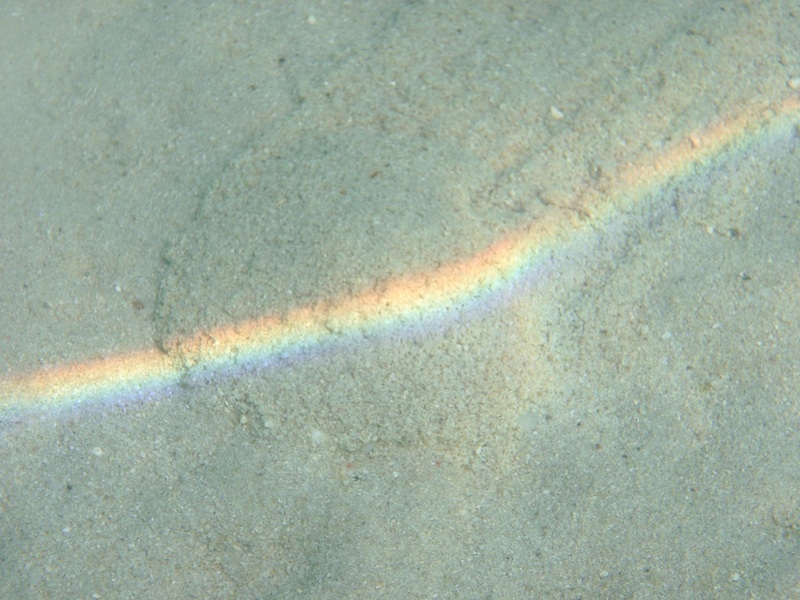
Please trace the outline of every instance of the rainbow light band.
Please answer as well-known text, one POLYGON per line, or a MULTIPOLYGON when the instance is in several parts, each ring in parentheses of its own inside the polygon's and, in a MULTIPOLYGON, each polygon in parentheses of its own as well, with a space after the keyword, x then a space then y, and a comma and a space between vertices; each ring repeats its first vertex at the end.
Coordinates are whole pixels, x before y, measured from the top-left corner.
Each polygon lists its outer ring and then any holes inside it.
POLYGON ((608 223, 661 186, 691 172, 691 168, 770 133, 780 133, 795 125, 800 111, 800 98, 793 96, 778 105, 750 111, 681 140, 663 152, 622 167, 603 199, 590 200, 579 207, 591 218, 581 220, 564 211, 553 210, 527 227, 503 238, 471 257, 424 272, 406 275, 381 283, 368 291, 295 309, 281 316, 269 316, 221 327, 172 342, 169 352, 151 349, 51 368, 0 380, 0 413, 86 404, 109 398, 146 397, 187 380, 206 377, 230 369, 264 366, 348 339, 412 327, 426 322, 455 315, 513 286, 539 267, 545 268, 553 251, 608 223))

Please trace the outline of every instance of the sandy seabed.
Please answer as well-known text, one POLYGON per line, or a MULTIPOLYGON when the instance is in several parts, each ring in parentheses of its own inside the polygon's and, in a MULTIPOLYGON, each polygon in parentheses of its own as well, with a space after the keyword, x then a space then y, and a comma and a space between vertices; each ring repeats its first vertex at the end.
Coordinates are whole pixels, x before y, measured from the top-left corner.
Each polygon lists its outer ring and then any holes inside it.
POLYGON ((800 598, 800 134, 800 11, 789 2, 386 2, 173 2, 4 3, 0 20, 0 380, 7 381, 147 350, 161 353, 185 377, 146 393, 122 383, 105 397, 75 398, 60 405, 6 393, 0 418, 0 598, 800 598), (202 370, 181 341, 267 317, 275 317, 302 347, 241 366, 234 356, 202 370), (303 310, 326 315, 355 298, 380 298, 409 277, 422 282, 419 302, 366 330, 329 318, 326 344, 292 325, 303 310), (501 263, 490 260, 474 273, 471 300, 442 293, 441 269, 463 264, 524 232, 530 255, 513 277, 493 279, 501 263))

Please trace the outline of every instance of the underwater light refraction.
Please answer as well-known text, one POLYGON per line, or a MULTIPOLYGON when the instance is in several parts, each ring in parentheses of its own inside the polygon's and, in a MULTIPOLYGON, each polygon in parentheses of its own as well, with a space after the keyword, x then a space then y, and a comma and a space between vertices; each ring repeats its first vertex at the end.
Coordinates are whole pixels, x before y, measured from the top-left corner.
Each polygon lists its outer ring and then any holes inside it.
POLYGON ((793 96, 768 110, 750 110, 677 142, 664 151, 621 168, 613 178, 607 194, 585 207, 588 217, 578 221, 562 210, 554 209, 521 230, 505 236, 471 257, 427 271, 403 275, 351 296, 325 300, 278 315, 273 315, 226 325, 169 342, 164 350, 155 348, 54 367, 0 379, 0 412, 22 413, 29 410, 72 406, 128 397, 148 397, 197 374, 223 372, 244 368, 259 368, 339 343, 425 327, 425 323, 452 320, 504 293, 535 273, 555 268, 552 257, 576 247, 588 232, 602 230, 618 215, 675 179, 689 175, 696 166, 747 146, 753 140, 784 133, 797 126, 800 98, 793 96))

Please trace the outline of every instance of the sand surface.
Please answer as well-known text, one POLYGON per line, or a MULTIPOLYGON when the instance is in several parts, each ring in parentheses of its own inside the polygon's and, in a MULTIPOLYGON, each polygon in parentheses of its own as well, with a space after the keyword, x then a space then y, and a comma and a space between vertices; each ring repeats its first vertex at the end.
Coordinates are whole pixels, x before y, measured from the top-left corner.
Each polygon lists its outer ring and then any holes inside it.
POLYGON ((172 2, 4 3, 0 20, 0 465, 0 598, 800 598, 800 101, 800 11, 789 1, 572 2, 172 2), (185 376, 148 394, 136 387, 59 404, 16 394, 13 382, 145 350, 154 351, 185 376), (271 316, 291 333, 302 311, 327 316, 325 344, 296 332, 303 351, 268 355, 276 360, 243 364, 234 354, 208 367, 188 343, 271 316), (501 268, 491 260, 466 275, 477 291, 468 303, 443 294, 441 273, 522 235, 530 242, 531 258, 515 277, 491 278, 501 268), (422 300, 393 320, 378 315, 368 331, 331 316, 343 305, 357 318, 372 292, 394 311, 387 292, 408 279, 422 300))

